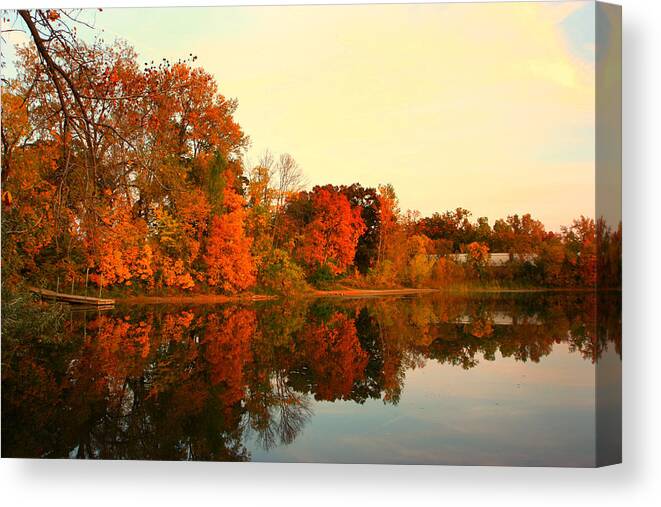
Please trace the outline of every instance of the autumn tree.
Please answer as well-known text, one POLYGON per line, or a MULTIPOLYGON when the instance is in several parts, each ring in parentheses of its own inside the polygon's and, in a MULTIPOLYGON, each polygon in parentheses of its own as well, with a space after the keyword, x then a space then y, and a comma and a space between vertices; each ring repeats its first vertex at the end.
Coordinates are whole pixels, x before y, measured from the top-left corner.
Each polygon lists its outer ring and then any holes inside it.
POLYGON ((225 292, 234 292, 244 290, 253 286, 256 280, 255 264, 251 255, 251 248, 252 238, 246 235, 244 228, 245 220, 245 212, 243 199, 235 191, 231 186, 226 186, 224 194, 224 213, 212 216, 204 261, 206 265, 206 272, 209 285, 222 288, 225 292))
POLYGON ((249 171, 247 190, 247 228, 253 240, 253 253, 259 259, 271 251, 273 242, 273 225, 276 190, 272 187, 274 174, 273 163, 270 153, 266 152, 262 157, 259 163, 249 171))
MULTIPOLYGON (((241 157, 247 139, 232 117, 237 103, 221 96, 211 75, 184 62, 139 66, 134 50, 121 41, 109 47, 98 40, 90 44, 77 40, 72 34, 40 48, 47 33, 61 33, 60 19, 48 19, 39 11, 26 15, 36 26, 35 44, 18 50, 18 76, 3 88, 2 173, 5 210, 17 226, 3 227, 3 235, 17 247, 14 257, 35 259, 35 254, 48 257, 41 267, 54 266, 59 274, 65 265, 68 278, 80 280, 87 268, 91 268, 90 279, 102 285, 130 283, 151 271, 157 283, 179 288, 189 288, 204 278, 200 272, 212 212, 219 217, 215 222, 243 223, 244 217, 235 204, 224 207, 225 194, 241 194, 241 157), (45 222, 41 227, 23 227, 27 224, 45 222), (37 195, 44 201, 35 207, 37 195), (221 218, 225 210, 233 216, 221 218), (226 190, 228 180, 235 186, 226 190)), ((240 247, 235 253, 244 256, 240 247)))
POLYGON ((354 264, 359 271, 364 274, 376 265, 378 259, 379 241, 381 233, 382 221, 380 217, 380 205, 378 193, 375 188, 368 187, 364 187, 358 183, 347 186, 345 185, 338 187, 338 191, 346 196, 352 208, 360 208, 361 218, 365 226, 363 233, 359 237, 354 258, 354 264))
POLYGON ((595 223, 593 219, 582 216, 578 219, 575 219, 570 227, 564 228, 564 232, 566 248, 567 261, 573 268, 573 280, 575 284, 584 287, 595 287, 597 278, 597 256, 596 233, 595 223))
POLYGON ((561 236, 551 233, 541 245, 539 251, 539 256, 536 263, 540 272, 540 283, 550 286, 559 286, 567 283, 565 269, 566 249, 561 236))
POLYGON ((467 247, 467 252, 468 258, 467 262, 469 267, 477 274, 478 278, 482 279, 484 275, 489 262, 489 250, 488 245, 476 242, 472 242, 467 247))
POLYGON ((430 239, 423 235, 413 235, 405 244, 408 258, 405 275, 405 280, 408 285, 418 287, 429 281, 431 277, 434 262, 430 256, 429 251, 432 243, 430 239))
POLYGON ((471 212, 462 208, 457 209, 443 213, 435 213, 430 217, 426 217, 421 219, 418 224, 419 232, 433 240, 446 239, 453 241, 453 251, 459 251, 462 245, 466 244, 473 241, 473 225, 470 221, 471 212))
POLYGON ((385 256, 385 252, 393 247, 392 242, 394 233, 397 226, 398 215, 399 213, 398 202, 393 185, 382 185, 378 187, 379 219, 378 243, 377 254, 377 262, 381 262, 385 256))
POLYGON ((326 265, 334 275, 344 273, 353 262, 358 241, 365 228, 361 215, 360 208, 352 208, 347 198, 342 194, 331 188, 321 187, 315 187, 310 194, 309 199, 312 210, 312 218, 303 229, 301 243, 298 249, 298 256, 311 271, 326 265))
POLYGON ((57 236, 56 219, 58 212, 54 205, 59 187, 48 177, 56 171, 60 153, 60 142, 54 137, 36 140, 33 133, 38 126, 17 83, 13 83, 9 88, 3 87, 2 104, 2 233, 3 284, 9 281, 16 284, 21 278, 37 276, 43 265, 40 261, 57 236))
POLYGON ((151 284, 153 280, 153 257, 151 247, 146 243, 147 225, 142 219, 134 217, 130 204, 121 195, 109 199, 109 208, 103 212, 102 225, 93 230, 94 236, 88 236, 90 245, 88 265, 94 270, 92 280, 102 287, 121 284, 130 285, 136 281, 147 284, 151 284))
POLYGON ((306 181, 301 168, 295 160, 290 154, 285 153, 281 155, 276 163, 270 166, 273 168, 273 181, 274 203, 272 225, 272 244, 279 247, 282 243, 282 222, 285 205, 289 199, 305 188, 306 181))

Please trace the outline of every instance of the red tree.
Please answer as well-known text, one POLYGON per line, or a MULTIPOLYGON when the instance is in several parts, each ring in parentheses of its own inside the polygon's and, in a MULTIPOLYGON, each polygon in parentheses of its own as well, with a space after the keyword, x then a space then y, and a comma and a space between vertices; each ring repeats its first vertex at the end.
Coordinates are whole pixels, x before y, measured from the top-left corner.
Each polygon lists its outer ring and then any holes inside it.
POLYGON ((353 261, 358 240, 365 229, 365 225, 361 217, 360 207, 352 208, 347 198, 342 194, 327 188, 315 187, 312 192, 311 199, 313 211, 313 220, 304 228, 302 245, 300 249, 300 257, 309 268, 313 269, 326 265, 336 274, 344 272, 353 261))

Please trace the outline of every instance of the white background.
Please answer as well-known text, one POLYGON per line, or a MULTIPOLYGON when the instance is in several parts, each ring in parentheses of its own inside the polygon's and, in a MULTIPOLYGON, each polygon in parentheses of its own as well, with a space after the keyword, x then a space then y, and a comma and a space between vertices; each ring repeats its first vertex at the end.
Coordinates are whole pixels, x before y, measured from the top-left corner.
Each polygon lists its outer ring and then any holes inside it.
MULTIPOLYGON (((0 461, 0 493, 5 505, 132 505, 140 503, 159 506, 217 504, 270 505, 395 505, 424 504, 509 506, 632 505, 648 505, 661 501, 661 468, 659 464, 661 421, 659 410, 661 358, 659 279, 661 220, 661 161, 657 147, 661 138, 659 130, 661 75, 661 2, 646 0, 620 0, 623 6, 624 96, 624 176, 623 180, 624 262, 624 464, 599 470, 527 468, 392 466, 130 462, 100 462, 5 460, 0 461)), ((136 3, 104 0, 102 6, 252 4, 281 4, 287 1, 174 1, 142 0, 136 3)), ((1 7, 99 7, 98 1, 42 1, 0 0, 1 7)), ((329 1, 308 3, 350 3, 329 1)))

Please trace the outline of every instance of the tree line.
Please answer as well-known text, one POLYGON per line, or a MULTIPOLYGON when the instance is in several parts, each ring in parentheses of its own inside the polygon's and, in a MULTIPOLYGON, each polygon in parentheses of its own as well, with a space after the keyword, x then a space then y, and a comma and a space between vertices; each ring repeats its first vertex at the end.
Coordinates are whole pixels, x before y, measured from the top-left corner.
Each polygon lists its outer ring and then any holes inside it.
POLYGON ((621 227, 614 231, 583 216, 556 234, 528 214, 510 216, 491 225, 485 216, 472 220, 470 212, 462 208, 426 217, 400 210, 395 190, 390 184, 372 188, 357 183, 343 186, 325 185, 306 190, 304 173, 291 155, 265 153, 255 165, 245 161, 249 139, 234 117, 238 101, 223 96, 211 74, 196 66, 193 54, 184 60, 139 63, 135 50, 121 40, 108 44, 101 39, 88 43, 77 38, 61 11, 19 11, 34 42, 17 50, 16 78, 2 80, 2 253, 3 285, 11 287, 24 283, 77 290, 89 286, 144 292, 208 291, 234 293, 249 290, 296 293, 312 286, 324 288, 340 281, 357 287, 444 286, 480 283, 582 287, 607 286, 620 286, 621 227), (488 252, 508 252, 519 256, 502 268, 489 267, 488 252), (448 253, 467 252, 468 262, 459 264, 448 253))

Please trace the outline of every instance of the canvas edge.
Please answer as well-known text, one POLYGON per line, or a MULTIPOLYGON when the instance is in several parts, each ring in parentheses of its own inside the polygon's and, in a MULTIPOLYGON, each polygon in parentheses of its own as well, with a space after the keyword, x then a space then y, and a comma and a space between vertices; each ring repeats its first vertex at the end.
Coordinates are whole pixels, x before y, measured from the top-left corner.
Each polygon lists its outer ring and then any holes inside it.
MULTIPOLYGON (((614 228, 621 226, 622 213, 622 9, 619 5, 596 2, 595 9, 595 220, 604 220, 607 226, 614 228)), ((619 328, 616 332, 621 336, 621 277, 617 286, 607 285, 605 273, 598 272, 607 264, 606 259, 599 259, 606 254, 600 247, 597 241, 597 277, 596 338, 597 344, 604 343, 608 346, 597 358, 595 368, 595 466, 600 467, 622 463, 622 368, 621 355, 615 349, 613 338, 606 335, 612 328, 604 324, 615 321, 619 328), (604 297, 616 297, 616 306, 600 304, 604 297)), ((621 255, 618 268, 621 274, 621 255)))

